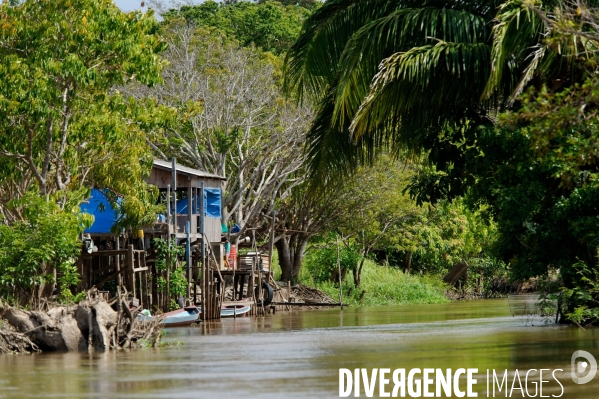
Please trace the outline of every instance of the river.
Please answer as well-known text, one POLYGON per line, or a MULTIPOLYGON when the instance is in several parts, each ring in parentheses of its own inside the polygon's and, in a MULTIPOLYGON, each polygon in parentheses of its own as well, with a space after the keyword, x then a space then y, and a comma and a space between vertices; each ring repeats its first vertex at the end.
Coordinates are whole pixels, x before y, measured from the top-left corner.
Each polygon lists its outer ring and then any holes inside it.
MULTIPOLYGON (((406 368, 474 368, 478 369, 476 390, 480 397, 486 397, 486 370, 508 371, 510 386, 516 368, 522 373, 530 369, 563 369, 555 375, 563 386, 563 398, 598 398, 599 377, 584 385, 574 384, 570 376, 570 359, 575 350, 585 350, 599 357, 599 330, 550 325, 542 318, 533 315, 535 298, 531 296, 513 296, 509 298, 460 302, 437 305, 415 305, 353 308, 311 311, 282 312, 262 318, 228 319, 191 328, 168 329, 163 339, 182 343, 171 347, 96 354, 48 353, 36 355, 0 356, 0 398, 330 398, 339 397, 339 369, 406 368)), ((560 395, 562 389, 551 377, 544 387, 543 395, 560 395)), ((518 389, 511 397, 524 397, 518 389)))

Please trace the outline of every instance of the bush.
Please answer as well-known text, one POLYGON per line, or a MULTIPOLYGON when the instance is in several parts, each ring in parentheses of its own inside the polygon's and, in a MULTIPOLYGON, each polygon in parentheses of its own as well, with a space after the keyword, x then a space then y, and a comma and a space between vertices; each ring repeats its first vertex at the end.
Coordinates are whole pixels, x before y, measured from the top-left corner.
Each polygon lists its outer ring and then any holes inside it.
MULTIPOLYGON (((156 265, 157 272, 164 273, 167 269, 167 258, 171 257, 173 265, 171 266, 169 284, 169 292, 171 296, 171 300, 168 306, 173 310, 178 309, 178 305, 172 298, 186 295, 187 288, 187 279, 185 275, 186 265, 184 262, 179 262, 178 258, 185 253, 185 247, 176 245, 173 241, 170 245, 164 239, 153 239, 152 244, 157 250, 156 265)), ((159 291, 165 293, 167 284, 165 277, 158 275, 156 278, 157 286, 159 291)))
POLYGON ((91 222, 91 216, 80 212, 79 208, 75 207, 71 210, 62 210, 52 197, 47 200, 32 191, 18 201, 14 201, 10 206, 22 208, 23 220, 10 225, 0 224, 0 296, 10 302, 18 301, 30 303, 40 296, 44 286, 51 287, 58 282, 62 288, 61 297, 65 300, 73 300, 72 295, 68 287, 77 284, 79 280, 75 261, 81 249, 80 235, 91 222), (59 279, 55 280, 55 272, 59 279))
MULTIPOLYGON (((317 283, 334 282, 338 282, 338 264, 337 266, 338 256, 337 247, 336 246, 316 250, 309 252, 304 261, 304 265, 306 270, 310 276, 312 281, 317 283)), ((343 277, 350 271, 354 269, 362 257, 360 253, 356 248, 344 246, 339 249, 339 253, 341 273, 343 277)))

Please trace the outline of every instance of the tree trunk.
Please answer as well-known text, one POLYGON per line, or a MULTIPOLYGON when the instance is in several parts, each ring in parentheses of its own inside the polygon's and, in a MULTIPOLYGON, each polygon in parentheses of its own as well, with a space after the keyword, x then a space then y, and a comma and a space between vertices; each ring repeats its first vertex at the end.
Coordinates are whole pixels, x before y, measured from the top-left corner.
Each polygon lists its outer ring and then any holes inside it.
POLYGON ((281 281, 291 281, 292 269, 292 263, 288 239, 287 237, 279 239, 275 244, 276 249, 277 248, 279 262, 282 274, 281 275, 281 281))
POLYGON ((52 278, 51 282, 43 282, 40 288, 40 298, 37 298, 38 300, 42 298, 48 298, 52 296, 56 287, 57 275, 57 271, 55 267, 54 267, 49 274, 52 274, 52 278))
POLYGON ((443 279, 447 284, 451 285, 455 285, 462 276, 466 274, 469 266, 466 261, 462 261, 458 263, 445 275, 443 279))
POLYGON ((299 277, 299 274, 301 267, 306 248, 309 238, 299 238, 296 243, 296 247, 294 253, 293 265, 292 274, 292 281, 297 281, 299 277))
POLYGON ((360 262, 358 266, 357 264, 355 269, 354 267, 353 273, 354 281, 354 285, 356 289, 360 287, 361 281, 361 274, 365 260, 365 255, 360 262))
POLYGON ((281 280, 286 282, 287 281, 296 282, 298 279, 306 247, 310 237, 303 234, 292 234, 291 236, 280 238, 275 244, 278 253, 280 266, 282 271, 281 280))
POLYGON ((404 269, 409 275, 411 272, 412 255, 412 251, 406 251, 404 258, 404 269))

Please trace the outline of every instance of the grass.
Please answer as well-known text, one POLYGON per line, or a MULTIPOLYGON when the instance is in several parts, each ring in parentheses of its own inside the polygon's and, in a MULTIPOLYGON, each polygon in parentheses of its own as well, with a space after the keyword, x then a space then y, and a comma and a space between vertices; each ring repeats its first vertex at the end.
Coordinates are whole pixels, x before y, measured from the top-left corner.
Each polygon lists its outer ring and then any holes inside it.
MULTIPOLYGON (((445 292, 448 287, 439 279, 428 276, 410 275, 390 266, 381 266, 371 261, 366 261, 363 269, 360 288, 353 287, 353 279, 350 272, 343 282, 343 302, 354 306, 373 306, 407 304, 431 304, 448 302, 445 292)), ((338 284, 327 282, 328 283, 314 284, 317 288, 323 291, 336 300, 339 296, 338 284)))
MULTIPOLYGON (((407 274, 398 269, 392 267, 379 265, 367 259, 363 269, 360 288, 356 290, 353 286, 353 277, 349 272, 343 282, 343 302, 350 305, 359 306, 374 306, 408 304, 432 304, 449 302, 445 294, 448 287, 438 278, 431 276, 413 275, 407 274)), ((315 283, 307 268, 301 267, 299 279, 302 284, 320 289, 332 298, 338 301, 339 295, 338 284, 333 282, 315 283)), ((280 278, 280 268, 278 264, 278 260, 273 258, 273 269, 276 279, 280 278)))

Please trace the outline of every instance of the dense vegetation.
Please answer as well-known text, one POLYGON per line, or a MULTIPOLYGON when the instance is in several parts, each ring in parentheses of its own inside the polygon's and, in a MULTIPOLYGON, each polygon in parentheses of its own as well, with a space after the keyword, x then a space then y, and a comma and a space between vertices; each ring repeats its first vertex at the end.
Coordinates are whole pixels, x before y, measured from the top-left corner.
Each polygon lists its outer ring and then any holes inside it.
MULTIPOLYGON (((154 110, 153 102, 136 102, 114 90, 115 86, 135 81, 150 85, 160 81, 163 61, 156 55, 164 49, 164 42, 155 34, 157 23, 152 14, 124 14, 109 0, 22 1, 13 6, 5 2, 0 5, 0 114, 0 221, 2 225, 0 240, 0 291, 5 299, 17 300, 24 304, 36 302, 40 295, 52 295, 58 274, 65 277, 64 287, 77 282, 73 270, 74 258, 81 248, 79 235, 85 227, 78 206, 89 194, 90 187, 109 188, 114 200, 120 196, 121 220, 117 228, 135 226, 154 220, 156 190, 142 181, 152 157, 146 143, 146 134, 156 128, 160 113, 154 110)), ((65 290, 62 297, 70 297, 65 290)))
POLYGON ((156 190, 144 183, 153 156, 168 158, 227 177, 223 185, 223 222, 241 226, 240 237, 253 226, 266 231, 275 213, 276 244, 282 279, 315 284, 331 292, 341 279, 351 302, 368 304, 440 301, 445 287, 439 280, 452 270, 469 270, 452 285, 486 295, 497 288, 497 283, 558 276, 548 291, 559 296, 561 320, 587 324, 597 321, 599 224, 597 147, 599 13, 594 0, 583 2, 500 0, 412 0, 207 2, 163 11, 159 23, 151 13, 122 13, 110 0, 26 1, 0 4, 0 113, 0 296, 30 304, 53 292, 59 276, 64 287, 77 283, 72 264, 78 250, 78 237, 88 221, 77 209, 93 187, 107 189, 120 216, 116 229, 129 232, 155 219, 156 190))
POLYGON ((254 46, 277 55, 283 55, 300 34, 302 24, 309 15, 315 5, 308 2, 295 2, 263 1, 258 3, 247 1, 241 1, 228 3, 210 0, 194 6, 183 6, 179 9, 170 10, 163 15, 167 20, 182 18, 198 27, 208 27, 215 28, 227 37, 234 38, 244 47, 254 46))
POLYGON ((595 124, 597 21, 597 2, 477 1, 396 1, 374 0, 355 3, 328 1, 309 18, 300 37, 288 53, 286 77, 287 87, 318 103, 319 111, 307 138, 313 176, 323 181, 330 175, 351 171, 382 151, 423 156, 427 163, 411 181, 408 192, 420 203, 440 203, 461 198, 471 211, 478 212, 496 224, 497 232, 490 249, 495 256, 510 263, 513 278, 544 276, 558 270, 562 286, 560 302, 563 319, 588 324, 596 321, 595 271, 598 264, 597 223, 599 216, 596 199, 598 167, 596 161, 597 130, 595 124))

